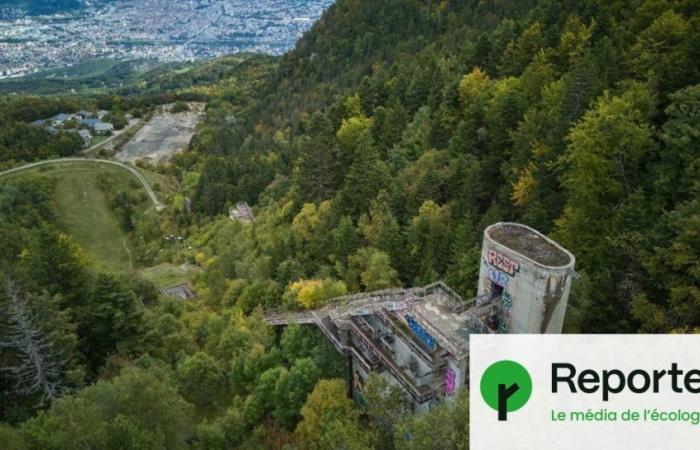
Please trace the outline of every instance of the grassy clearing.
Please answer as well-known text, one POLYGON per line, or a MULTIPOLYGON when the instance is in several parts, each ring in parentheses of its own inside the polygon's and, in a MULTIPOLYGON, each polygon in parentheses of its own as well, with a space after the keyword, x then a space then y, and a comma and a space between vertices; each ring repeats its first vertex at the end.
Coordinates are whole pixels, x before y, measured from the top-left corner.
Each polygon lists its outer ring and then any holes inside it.
POLYGON ((110 136, 102 135, 93 136, 90 146, 94 146, 98 145, 107 140, 110 136))
POLYGON ((176 285, 187 283, 190 279, 192 272, 191 270, 184 269, 179 266, 168 263, 164 263, 159 265, 145 269, 141 271, 142 276, 152 282, 159 289, 176 285))
POLYGON ((106 269, 120 272, 131 268, 131 259, 128 248, 127 235, 120 227, 118 218, 111 208, 112 196, 101 189, 98 180, 106 180, 112 192, 123 191, 133 193, 143 193, 144 200, 135 209, 136 214, 153 213, 153 205, 147 198, 141 186, 133 176, 124 170, 116 167, 71 163, 39 168, 30 172, 17 173, 11 176, 21 176, 28 173, 39 174, 56 180, 55 197, 60 223, 84 250, 99 265, 106 269))
MULTIPOLYGON (((47 172, 52 176, 56 175, 57 181, 55 193, 60 220, 69 232, 85 251, 108 268, 115 270, 124 270, 130 268, 130 256, 125 246, 126 234, 121 230, 117 219, 112 211, 106 194, 100 190, 97 184, 97 178, 104 171, 85 168, 81 170, 58 170, 54 172, 47 172)), ((113 177, 117 174, 109 173, 113 177)))
POLYGON ((164 202, 169 198, 176 194, 178 190, 178 186, 177 181, 173 178, 143 167, 138 167, 138 170, 142 173, 158 196, 162 203, 164 202))

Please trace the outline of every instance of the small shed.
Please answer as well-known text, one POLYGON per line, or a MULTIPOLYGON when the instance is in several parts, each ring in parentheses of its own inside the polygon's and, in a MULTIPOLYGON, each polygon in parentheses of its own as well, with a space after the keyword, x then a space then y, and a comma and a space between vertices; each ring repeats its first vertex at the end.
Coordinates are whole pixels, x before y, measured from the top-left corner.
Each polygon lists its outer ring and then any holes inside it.
POLYGON ((90 146, 90 145, 92 141, 92 137, 89 131, 87 130, 78 130, 78 134, 79 134, 83 141, 84 146, 86 147, 90 146))

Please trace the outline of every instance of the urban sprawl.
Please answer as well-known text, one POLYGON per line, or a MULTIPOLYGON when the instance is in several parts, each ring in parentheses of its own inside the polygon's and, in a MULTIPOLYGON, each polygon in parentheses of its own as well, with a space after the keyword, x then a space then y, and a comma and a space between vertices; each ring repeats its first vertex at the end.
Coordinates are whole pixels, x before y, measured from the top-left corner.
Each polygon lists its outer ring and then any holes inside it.
POLYGON ((332 2, 331 0, 263 0, 252 2, 241 0, 195 0, 187 1, 149 0, 137 2, 119 0, 97 7, 88 7, 78 11, 42 16, 30 16, 16 8, 0 8, 0 78, 21 76, 49 68, 71 66, 84 61, 99 58, 129 60, 145 58, 164 62, 181 61, 219 56, 242 51, 248 51, 278 54, 288 50, 332 2))

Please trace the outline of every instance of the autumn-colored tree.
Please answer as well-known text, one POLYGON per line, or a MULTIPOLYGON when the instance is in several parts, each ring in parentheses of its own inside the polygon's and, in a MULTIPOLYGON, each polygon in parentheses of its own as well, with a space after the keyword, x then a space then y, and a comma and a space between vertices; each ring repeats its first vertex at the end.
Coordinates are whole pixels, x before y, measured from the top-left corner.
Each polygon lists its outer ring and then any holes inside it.
POLYGON ((469 392, 464 389, 454 403, 446 402, 433 408, 426 414, 422 416, 407 416, 396 428, 395 437, 396 447, 409 450, 420 450, 426 448, 438 448, 452 450, 467 450, 469 446, 469 392))
POLYGON ((596 108, 588 112, 570 132, 568 149, 561 162, 566 168, 562 178, 562 183, 569 193, 563 217, 559 220, 558 235, 564 244, 573 250, 584 264, 606 264, 603 259, 611 255, 605 250, 607 243, 599 238, 615 231, 610 229, 614 224, 610 217, 618 212, 640 185, 640 165, 645 157, 655 149, 649 119, 654 110, 653 98, 643 85, 633 84, 620 96, 605 95, 597 103, 596 108))
POLYGON ((313 309, 322 306, 329 299, 346 294, 347 290, 345 283, 328 278, 324 279, 318 279, 302 280, 292 283, 285 294, 287 302, 293 302, 306 309, 313 309))
POLYGON ((369 437, 366 432, 362 431, 357 423, 358 413, 351 400, 347 398, 345 382, 340 379, 330 379, 328 380, 320 380, 309 395, 301 410, 302 420, 296 428, 296 435, 302 447, 315 450, 319 450, 327 448, 345 448, 349 450, 369 449, 369 437))

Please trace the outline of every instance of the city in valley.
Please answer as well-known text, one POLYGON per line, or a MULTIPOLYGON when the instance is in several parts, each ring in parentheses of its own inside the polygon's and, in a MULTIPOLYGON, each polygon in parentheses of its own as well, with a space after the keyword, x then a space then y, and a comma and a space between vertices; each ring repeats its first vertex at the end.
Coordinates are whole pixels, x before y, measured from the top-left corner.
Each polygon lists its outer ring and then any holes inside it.
POLYGON ((184 1, 150 0, 143 1, 117 0, 108 2, 87 2, 84 8, 62 11, 47 15, 31 15, 27 11, 0 3, 0 78, 21 76, 48 68, 69 66, 97 58, 109 58, 127 60, 144 58, 164 62, 179 61, 213 57, 244 51, 280 54, 290 48, 333 1, 327 0, 263 0, 252 2, 241 0, 196 0, 184 1))

